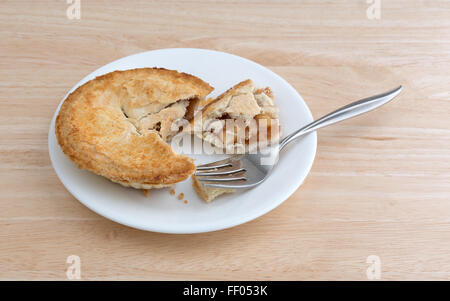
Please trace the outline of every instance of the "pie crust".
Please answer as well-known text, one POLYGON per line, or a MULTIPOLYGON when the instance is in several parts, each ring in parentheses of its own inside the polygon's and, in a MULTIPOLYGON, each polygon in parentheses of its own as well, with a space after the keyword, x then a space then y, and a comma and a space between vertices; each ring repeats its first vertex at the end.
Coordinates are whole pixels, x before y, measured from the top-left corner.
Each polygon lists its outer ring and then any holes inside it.
POLYGON ((96 78, 79 87, 64 100, 56 120, 56 136, 63 152, 82 169, 86 169, 120 184, 140 189, 146 189, 166 187, 187 179, 195 170, 195 166, 190 158, 175 153, 167 142, 177 131, 168 126, 174 122, 185 117, 189 110, 189 102, 201 100, 213 90, 211 86, 195 76, 175 71, 158 68, 143 68, 123 71, 116 71, 96 78))
POLYGON ((201 198, 208 203, 209 203, 214 199, 223 194, 228 193, 234 193, 235 189, 220 188, 210 187, 206 187, 194 174, 192 177, 192 184, 194 189, 201 198))
POLYGON ((219 148, 225 149, 228 154, 243 153, 266 147, 271 144, 278 142, 280 135, 280 129, 278 119, 278 115, 279 111, 274 102, 274 97, 273 93, 269 87, 263 88, 257 88, 251 79, 239 83, 205 105, 203 109, 196 113, 194 117, 191 121, 191 130, 196 135, 205 141, 219 148))

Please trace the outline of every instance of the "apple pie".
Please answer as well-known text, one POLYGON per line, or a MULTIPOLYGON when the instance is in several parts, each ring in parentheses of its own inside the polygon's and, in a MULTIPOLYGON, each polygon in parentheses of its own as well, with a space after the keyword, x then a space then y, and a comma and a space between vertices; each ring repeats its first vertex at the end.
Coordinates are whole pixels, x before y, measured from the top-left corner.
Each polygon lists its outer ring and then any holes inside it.
MULTIPOLYGON (((195 166, 190 158, 176 153, 168 143, 179 132, 193 132, 204 140, 233 153, 249 151, 278 141, 280 133, 278 122, 278 110, 273 101, 274 96, 270 88, 257 88, 250 79, 236 85, 215 99, 206 97, 213 89, 209 84, 192 75, 162 68, 142 68, 130 70, 112 72, 96 78, 79 87, 64 100, 56 119, 55 129, 58 142, 63 152, 80 168, 89 170, 121 185, 143 190, 166 187, 185 180, 195 172, 195 166)), ((195 190, 205 201, 209 202, 221 194, 233 192, 235 190, 205 187, 194 175, 193 182, 195 190)))
POLYGON ((195 76, 175 71, 157 68, 143 68, 139 69, 112 72, 96 78, 81 86, 68 96, 62 105, 56 120, 56 135, 63 152, 82 169, 86 169, 120 184, 140 189, 147 189, 165 187, 187 179, 196 170, 191 158, 175 153, 167 142, 182 128, 176 124, 192 114, 191 103, 198 103, 214 89, 208 84, 195 76))

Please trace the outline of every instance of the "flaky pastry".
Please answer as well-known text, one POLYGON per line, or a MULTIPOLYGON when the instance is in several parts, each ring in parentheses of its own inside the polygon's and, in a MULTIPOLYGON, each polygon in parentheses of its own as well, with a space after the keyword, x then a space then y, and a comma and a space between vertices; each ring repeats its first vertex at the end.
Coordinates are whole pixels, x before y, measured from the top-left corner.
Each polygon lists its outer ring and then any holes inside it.
POLYGON ((194 117, 191 121, 191 130, 199 137, 205 141, 217 147, 225 149, 229 153, 242 153, 256 150, 257 147, 262 148, 274 143, 278 142, 280 135, 280 129, 278 119, 278 115, 279 111, 273 100, 274 96, 270 88, 257 88, 251 79, 239 83, 205 105, 194 117))
POLYGON ((193 101, 201 100, 213 90, 211 86, 197 77, 176 71, 157 68, 143 68, 139 69, 112 72, 96 78, 79 87, 67 97, 62 105, 56 120, 56 135, 63 152, 82 169, 86 169, 120 184, 140 189, 145 189, 165 187, 187 179, 195 170, 195 166, 190 158, 175 153, 167 142, 180 130, 172 125, 185 117, 189 112, 189 104, 193 101))

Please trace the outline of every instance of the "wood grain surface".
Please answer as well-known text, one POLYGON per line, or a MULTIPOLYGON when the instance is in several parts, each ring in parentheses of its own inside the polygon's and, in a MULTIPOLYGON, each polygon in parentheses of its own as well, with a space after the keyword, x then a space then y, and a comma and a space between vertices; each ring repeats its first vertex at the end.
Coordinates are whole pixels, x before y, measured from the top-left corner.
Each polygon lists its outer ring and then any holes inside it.
POLYGON ((81 278, 87 280, 115 279, 186 280, 367 280, 368 255, 380 257, 382 280, 450 279, 450 1, 381 0, 381 19, 368 19, 366 0, 332 1, 169 1, 107 1, 81 0, 81 18, 70 20, 66 15, 67 1, 0 1, 0 279, 66 280, 67 256, 74 254, 81 258, 81 278), (117 224, 94 213, 77 201, 60 183, 51 165, 48 153, 47 138, 51 118, 64 94, 85 75, 113 60, 142 51, 172 47, 190 47, 220 50, 245 57, 268 67, 283 77, 299 91, 316 117, 357 99, 384 91, 402 83, 405 89, 395 101, 370 114, 319 131, 317 156, 311 172, 302 187, 280 206, 263 217, 232 229, 196 235, 169 235, 140 231, 117 224))

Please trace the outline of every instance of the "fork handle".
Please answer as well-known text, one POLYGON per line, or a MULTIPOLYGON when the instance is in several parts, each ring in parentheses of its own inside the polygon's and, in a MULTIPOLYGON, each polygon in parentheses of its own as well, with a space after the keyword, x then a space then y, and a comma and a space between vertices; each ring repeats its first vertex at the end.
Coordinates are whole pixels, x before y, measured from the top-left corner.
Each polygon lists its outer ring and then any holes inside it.
POLYGON ((354 102, 336 110, 330 113, 294 132, 282 139, 279 145, 279 150, 283 149, 286 145, 300 137, 311 132, 323 127, 354 117, 372 110, 390 101, 398 95, 402 91, 402 86, 400 86, 390 91, 354 102))

